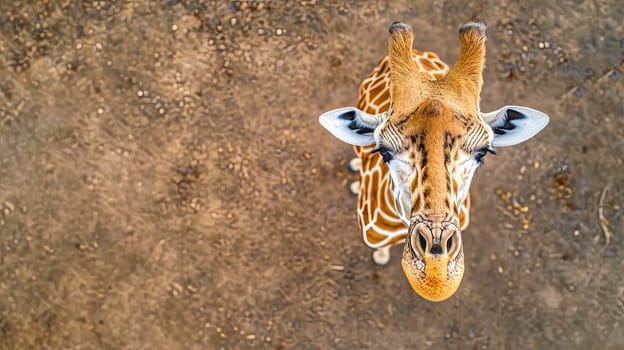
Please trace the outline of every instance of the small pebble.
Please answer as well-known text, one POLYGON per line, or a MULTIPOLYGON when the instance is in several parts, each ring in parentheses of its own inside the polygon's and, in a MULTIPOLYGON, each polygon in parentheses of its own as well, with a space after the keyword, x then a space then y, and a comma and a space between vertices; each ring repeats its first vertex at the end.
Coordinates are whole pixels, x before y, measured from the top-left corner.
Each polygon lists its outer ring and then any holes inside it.
POLYGON ((174 26, 173 24, 171 28, 173 31, 177 31, 178 27, 178 26, 174 24, 174 26))
POLYGON ((9 212, 13 212, 15 209, 15 208, 14 204, 8 201, 7 200, 4 204, 4 205, 9 212))
POLYGON ((616 80, 618 79, 619 74, 617 70, 612 70, 612 71, 609 75, 610 78, 615 81, 616 80))

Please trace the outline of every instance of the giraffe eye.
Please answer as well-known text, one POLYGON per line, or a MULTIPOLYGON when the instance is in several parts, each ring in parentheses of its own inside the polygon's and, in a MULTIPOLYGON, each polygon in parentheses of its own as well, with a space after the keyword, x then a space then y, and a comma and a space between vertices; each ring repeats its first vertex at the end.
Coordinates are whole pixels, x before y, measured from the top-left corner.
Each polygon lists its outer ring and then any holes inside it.
POLYGON ((389 150, 383 147, 377 147, 370 153, 380 153, 385 163, 389 163, 393 158, 394 157, 393 153, 389 150))
POLYGON ((483 148, 475 152, 474 159, 479 163, 483 163, 483 159, 487 153, 487 149, 483 148))
POLYGON ((488 152, 494 154, 496 154, 494 150, 490 147, 492 146, 488 146, 477 150, 474 154, 474 158, 479 164, 483 163, 483 159, 487 154, 488 152))

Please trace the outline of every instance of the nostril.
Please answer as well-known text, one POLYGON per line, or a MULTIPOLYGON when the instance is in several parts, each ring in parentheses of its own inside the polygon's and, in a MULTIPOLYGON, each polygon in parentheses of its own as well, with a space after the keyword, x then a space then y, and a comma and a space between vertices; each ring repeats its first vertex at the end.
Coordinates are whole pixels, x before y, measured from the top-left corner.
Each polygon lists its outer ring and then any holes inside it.
POLYGON ((448 238, 446 244, 446 248, 448 253, 451 250, 453 242, 454 236, 452 236, 448 238))
POLYGON ((422 233, 419 232, 419 243, 421 248, 423 252, 426 252, 426 248, 427 242, 426 238, 424 237, 422 233))
POLYGON ((431 249, 430 252, 432 254, 440 254, 442 253, 442 249, 440 245, 438 244, 434 244, 431 249))

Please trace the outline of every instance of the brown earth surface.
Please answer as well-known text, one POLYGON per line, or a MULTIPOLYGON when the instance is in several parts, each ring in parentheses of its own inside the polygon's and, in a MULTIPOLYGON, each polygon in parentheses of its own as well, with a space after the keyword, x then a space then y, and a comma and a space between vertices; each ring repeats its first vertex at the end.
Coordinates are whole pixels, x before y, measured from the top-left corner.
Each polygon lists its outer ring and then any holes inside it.
POLYGON ((167 1, 1 1, 0 7, 0 349, 624 349, 624 86, 624 3, 620 1, 470 1, 458 3, 439 1, 167 1), (358 85, 386 53, 387 25, 400 19, 416 30, 415 48, 435 51, 450 65, 458 56, 458 25, 477 17, 489 25, 481 110, 488 111, 509 103, 538 108, 551 116, 551 124, 534 139, 489 157, 472 184, 471 226, 463 234, 467 275, 458 295, 437 305, 420 299, 410 288, 400 268, 400 247, 395 247, 388 267, 375 266, 357 228, 355 202, 347 187, 357 177, 345 170, 353 151, 321 128, 316 119, 323 111, 356 103, 358 85))

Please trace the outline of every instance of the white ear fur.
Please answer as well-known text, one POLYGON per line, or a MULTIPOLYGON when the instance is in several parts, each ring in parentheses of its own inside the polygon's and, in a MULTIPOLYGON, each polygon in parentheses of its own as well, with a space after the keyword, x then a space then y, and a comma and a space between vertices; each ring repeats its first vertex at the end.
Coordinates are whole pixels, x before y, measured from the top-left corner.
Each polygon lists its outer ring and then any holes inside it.
POLYGON ((500 147, 516 145, 534 136, 544 128, 549 123, 549 117, 544 113, 527 107, 513 106, 506 106, 496 111, 488 113, 484 113, 480 116, 491 127, 494 132, 494 138, 492 142, 492 147, 500 147))
POLYGON ((319 121, 322 126, 326 128, 329 132, 342 141, 352 145, 361 146, 366 146, 375 143, 374 136, 374 130, 386 118, 386 113, 375 115, 368 114, 354 107, 346 107, 337 109, 324 113, 319 117, 319 121))

